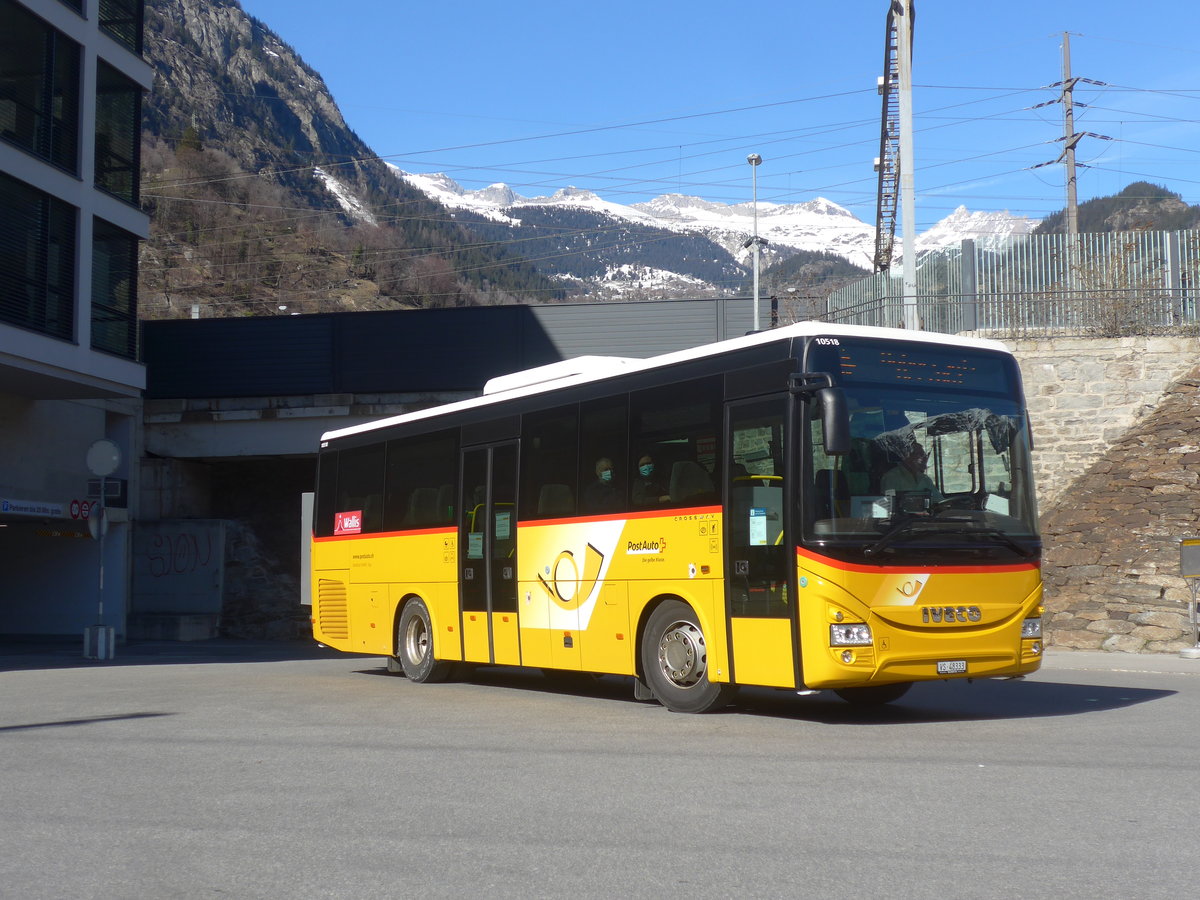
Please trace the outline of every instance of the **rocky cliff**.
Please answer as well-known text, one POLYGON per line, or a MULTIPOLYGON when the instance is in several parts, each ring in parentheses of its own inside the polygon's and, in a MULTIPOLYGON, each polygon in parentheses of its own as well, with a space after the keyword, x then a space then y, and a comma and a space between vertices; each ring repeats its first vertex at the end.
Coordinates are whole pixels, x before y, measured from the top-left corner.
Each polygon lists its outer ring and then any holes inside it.
MULTIPOLYGON (((247 15, 235 0, 149 0, 146 9, 146 57, 155 67, 155 82, 145 108, 145 131, 173 143, 190 132, 203 144, 220 148, 249 173, 271 172, 271 177, 307 190, 313 189, 311 169, 315 164, 335 173, 339 180, 367 193, 374 182, 393 181, 365 144, 348 127, 321 77, 261 22, 247 15)), ((398 199, 416 199, 421 195, 401 184, 393 190, 398 199)), ((325 205, 337 206, 330 196, 325 205)))
POLYGON ((349 129, 322 78, 264 24, 247 15, 235 0, 147 0, 145 54, 155 71, 154 85, 144 104, 143 200, 152 215, 152 236, 143 249, 140 303, 143 317, 186 315, 194 308, 205 316, 506 302, 518 292, 537 291, 552 297, 559 288, 501 246, 487 246, 442 207, 400 179, 349 129))

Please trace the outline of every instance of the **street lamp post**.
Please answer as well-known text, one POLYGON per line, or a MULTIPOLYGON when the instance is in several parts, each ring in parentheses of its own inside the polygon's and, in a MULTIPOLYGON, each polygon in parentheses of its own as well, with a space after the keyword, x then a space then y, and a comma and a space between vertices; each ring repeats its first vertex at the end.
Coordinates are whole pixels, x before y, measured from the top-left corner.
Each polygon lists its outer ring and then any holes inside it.
POLYGON ((752 169, 752 197, 753 219, 753 235, 751 239, 753 258, 753 331, 759 330, 759 295, 760 239, 758 235, 757 210, 757 195, 756 178, 757 168, 762 162, 762 158, 757 152, 747 156, 747 161, 752 169))

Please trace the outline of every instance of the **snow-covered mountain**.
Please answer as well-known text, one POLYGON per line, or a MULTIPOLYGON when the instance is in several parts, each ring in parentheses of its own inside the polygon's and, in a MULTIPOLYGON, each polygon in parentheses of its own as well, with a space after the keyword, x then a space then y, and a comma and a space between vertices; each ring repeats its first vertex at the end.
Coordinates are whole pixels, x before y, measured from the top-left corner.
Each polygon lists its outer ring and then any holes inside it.
POLYGON ((1006 210, 1000 212, 970 211, 964 206, 959 206, 955 211, 918 237, 916 242, 918 253, 958 245, 963 239, 973 239, 981 249, 998 249, 1012 236, 1030 234, 1038 223, 1034 220, 1013 215, 1006 210))
MULTIPOLYGON (((399 177, 449 208, 465 210, 492 223, 519 226, 540 220, 550 209, 594 216, 599 229, 605 223, 622 223, 641 236, 646 233, 690 235, 714 244, 744 276, 750 265, 751 252, 745 244, 756 228, 753 203, 725 204, 679 194, 665 194, 642 204, 624 205, 606 200, 589 191, 566 187, 549 196, 526 198, 501 183, 477 191, 467 190, 444 174, 415 174, 393 169, 399 177)), ((757 205, 757 234, 766 241, 760 262, 764 269, 801 251, 832 253, 869 271, 874 253, 874 228, 834 202, 819 198, 800 204, 777 204, 760 201, 757 205)), ((917 238, 920 252, 951 246, 968 237, 986 245, 999 242, 1010 235, 1030 233, 1036 222, 1004 212, 971 212, 962 206, 917 238)), ((644 269, 653 289, 694 289, 706 280, 694 267, 666 265, 660 257, 653 266, 623 259, 579 277, 626 290, 641 283, 637 272, 644 269)), ((561 270, 560 275, 578 274, 561 270)), ((733 289, 731 280, 723 286, 733 289)))
MULTIPOLYGON (((823 197, 805 203, 788 205, 759 202, 757 210, 757 234, 768 242, 763 251, 763 265, 768 266, 775 260, 797 250, 836 253, 858 266, 870 267, 874 243, 874 230, 842 207, 823 197)), ((749 262, 750 250, 744 247, 746 239, 755 233, 754 203, 728 205, 671 193, 642 204, 633 205, 632 209, 652 215, 659 225, 700 232, 727 249, 742 263, 749 262)))

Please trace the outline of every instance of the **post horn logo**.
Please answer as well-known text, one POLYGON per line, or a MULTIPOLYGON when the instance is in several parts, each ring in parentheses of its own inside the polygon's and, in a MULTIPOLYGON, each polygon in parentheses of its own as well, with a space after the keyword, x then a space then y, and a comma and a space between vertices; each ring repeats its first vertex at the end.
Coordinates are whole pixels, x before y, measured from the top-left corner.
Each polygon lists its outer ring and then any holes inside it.
POLYGON ((551 566, 546 567, 544 572, 538 572, 538 580, 550 599, 558 605, 567 610, 577 609, 590 597, 595 588, 605 555, 590 543, 586 546, 582 575, 573 553, 568 550, 561 551, 551 566))

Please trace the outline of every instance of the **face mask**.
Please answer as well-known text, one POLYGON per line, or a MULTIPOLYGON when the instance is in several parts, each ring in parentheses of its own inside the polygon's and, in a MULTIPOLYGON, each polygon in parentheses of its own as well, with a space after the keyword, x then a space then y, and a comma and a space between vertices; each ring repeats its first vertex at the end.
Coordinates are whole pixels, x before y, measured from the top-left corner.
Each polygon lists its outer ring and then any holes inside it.
POLYGON ((644 477, 648 477, 653 473, 654 469, 654 464, 646 464, 639 466, 639 473, 644 477))
POLYGON ((611 482, 612 478, 612 470, 605 470, 600 473, 600 480, 606 482, 611 482))

